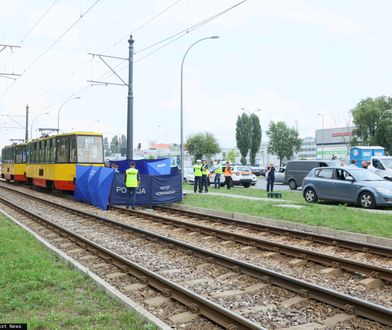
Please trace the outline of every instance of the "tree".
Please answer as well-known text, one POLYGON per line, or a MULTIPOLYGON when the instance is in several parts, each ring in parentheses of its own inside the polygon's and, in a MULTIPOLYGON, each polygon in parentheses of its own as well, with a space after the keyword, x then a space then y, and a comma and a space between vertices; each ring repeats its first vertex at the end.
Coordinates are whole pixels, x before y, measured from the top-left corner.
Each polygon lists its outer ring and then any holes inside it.
POLYGON ((206 132, 204 133, 200 133, 190 136, 187 140, 185 146, 189 154, 193 156, 194 160, 201 159, 204 157, 209 158, 221 151, 219 144, 216 139, 211 133, 206 132))
POLYGON ((282 161, 285 156, 288 160, 292 156, 294 152, 298 152, 300 149, 302 141, 298 136, 298 131, 292 128, 288 128, 284 122, 280 121, 276 123, 271 120, 267 134, 270 139, 268 147, 268 151, 278 156, 280 162, 280 166, 282 165, 282 161))
POLYGON ((236 162, 237 152, 234 150, 230 150, 227 155, 227 160, 231 163, 235 164, 236 162))
POLYGON ((392 153, 392 135, 390 134, 392 127, 392 97, 381 96, 376 98, 370 98, 370 97, 360 101, 352 111, 353 121, 355 127, 353 131, 353 137, 352 144, 356 144, 360 143, 366 145, 371 145, 375 146, 379 145, 384 147, 388 153, 392 153))
POLYGON ((260 148, 261 141, 262 135, 261 127, 259 118, 256 114, 252 113, 250 116, 251 126, 251 136, 250 157, 250 161, 251 165, 255 165, 255 161, 256 155, 260 148))
POLYGON ((241 162, 244 166, 246 163, 246 159, 251 143, 251 128, 252 126, 250 118, 246 113, 241 114, 243 115, 237 117, 236 128, 236 137, 237 147, 239 148, 241 155, 241 162))
POLYGON ((106 157, 110 155, 110 145, 107 137, 105 137, 103 141, 104 153, 104 154, 106 157))
POLYGON ((110 150, 112 154, 119 153, 120 153, 120 149, 118 137, 117 135, 116 135, 112 137, 110 144, 110 150))

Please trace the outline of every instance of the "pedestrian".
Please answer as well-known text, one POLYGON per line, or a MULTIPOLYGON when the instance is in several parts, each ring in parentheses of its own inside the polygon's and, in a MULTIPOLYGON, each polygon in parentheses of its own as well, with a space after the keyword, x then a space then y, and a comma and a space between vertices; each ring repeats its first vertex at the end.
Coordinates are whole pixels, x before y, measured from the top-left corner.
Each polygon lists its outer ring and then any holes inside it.
POLYGON ((138 171, 135 167, 135 163, 133 160, 130 164, 130 168, 126 170, 125 175, 125 185, 131 197, 130 200, 130 205, 128 203, 127 208, 131 205, 133 211, 134 209, 135 211, 136 197, 136 191, 140 184, 140 176, 138 171))
POLYGON ((267 181, 267 185, 266 189, 268 193, 271 189, 271 192, 273 192, 273 188, 275 179, 275 169, 272 162, 270 164, 267 169, 266 177, 267 181))
POLYGON ((116 172, 114 173, 119 173, 118 166, 117 164, 113 163, 112 162, 111 168, 116 172))
POLYGON ((362 163, 361 164, 363 169, 367 169, 368 167, 368 165, 366 161, 362 161, 362 163))
POLYGON ((357 168, 356 163, 357 162, 353 159, 350 161, 350 166, 349 164, 348 168, 357 168))
POLYGON ((209 174, 208 165, 205 159, 202 159, 202 168, 201 166, 202 174, 202 191, 204 188, 205 193, 208 193, 208 176, 209 174))
POLYGON ((214 171, 215 173, 214 182, 214 186, 215 190, 216 188, 220 189, 220 178, 223 171, 222 168, 221 161, 219 160, 217 160, 216 167, 214 171))
POLYGON ((232 179, 231 174, 232 176, 231 169, 229 162, 227 160, 226 165, 224 171, 225 182, 227 189, 230 189, 232 184, 232 179))
POLYGON ((198 188, 200 194, 201 192, 202 194, 202 173, 201 164, 201 160, 197 160, 193 167, 194 175, 194 193, 198 192, 197 191, 198 188))

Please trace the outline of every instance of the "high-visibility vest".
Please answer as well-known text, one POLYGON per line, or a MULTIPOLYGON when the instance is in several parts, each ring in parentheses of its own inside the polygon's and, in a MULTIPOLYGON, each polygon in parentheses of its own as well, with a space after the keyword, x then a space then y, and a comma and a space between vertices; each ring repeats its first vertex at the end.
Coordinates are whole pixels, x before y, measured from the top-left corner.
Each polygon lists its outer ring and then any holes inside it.
POLYGON ((138 170, 135 168, 130 168, 126 170, 126 181, 125 183, 126 187, 137 187, 138 185, 138 179, 137 181, 138 175, 138 170))
POLYGON ((201 177, 202 175, 202 165, 198 164, 195 164, 193 168, 194 168, 194 173, 196 177, 201 177))
POLYGON ((209 173, 209 172, 208 168, 206 164, 205 163, 202 167, 202 174, 204 175, 208 175, 209 173))
POLYGON ((222 166, 219 164, 218 164, 215 170, 215 173, 218 174, 222 174, 222 166))
POLYGON ((231 173, 230 166, 228 167, 226 167, 224 171, 224 176, 231 176, 231 173))

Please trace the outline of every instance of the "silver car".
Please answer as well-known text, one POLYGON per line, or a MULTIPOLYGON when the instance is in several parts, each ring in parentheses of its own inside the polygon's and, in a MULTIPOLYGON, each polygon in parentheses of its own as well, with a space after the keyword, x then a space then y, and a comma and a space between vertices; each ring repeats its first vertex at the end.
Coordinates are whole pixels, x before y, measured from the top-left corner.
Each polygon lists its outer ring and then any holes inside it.
POLYGON ((319 200, 325 200, 338 201, 348 203, 358 204, 364 208, 374 208, 377 206, 392 206, 392 182, 384 180, 383 178, 365 169, 344 167, 323 167, 316 168, 309 172, 303 181, 302 190, 303 195, 306 201, 310 203, 315 203, 319 200))

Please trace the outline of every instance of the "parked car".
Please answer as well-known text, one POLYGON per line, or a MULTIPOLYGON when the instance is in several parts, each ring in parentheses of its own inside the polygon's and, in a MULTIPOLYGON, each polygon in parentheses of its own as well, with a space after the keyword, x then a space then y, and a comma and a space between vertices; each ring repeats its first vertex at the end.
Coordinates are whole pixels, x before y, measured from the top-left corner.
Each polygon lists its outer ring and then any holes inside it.
POLYGON ((385 180, 378 175, 366 169, 343 167, 323 167, 314 169, 304 178, 302 190, 303 195, 306 201, 310 203, 315 203, 319 200, 329 200, 357 204, 364 208, 374 208, 377 206, 392 206, 392 182, 385 180))
POLYGON ((291 190, 295 190, 302 185, 303 180, 306 175, 313 169, 317 167, 323 167, 336 166, 340 163, 337 161, 311 160, 299 160, 297 161, 289 161, 286 166, 284 183, 289 185, 291 190))
POLYGON ((194 173, 193 168, 184 168, 184 182, 191 184, 194 184, 194 173))
MULTIPOLYGON (((233 185, 241 185, 245 187, 249 189, 250 185, 256 184, 257 180, 256 176, 252 174, 251 170, 250 170, 249 166, 235 165, 230 165, 231 168, 233 185)), ((214 183, 215 173, 215 169, 216 168, 212 169, 209 175, 209 180, 212 185, 214 183)), ((221 186, 225 186, 225 182, 223 173, 222 172, 221 179, 221 186)), ((222 166, 223 171, 224 173, 225 166, 222 166)))
POLYGON ((251 185, 253 186, 256 185, 257 181, 257 176, 256 175, 252 173, 251 175, 252 179, 251 185))
POLYGON ((256 176, 260 176, 265 175, 265 169, 261 168, 263 167, 254 166, 250 166, 250 169, 252 173, 256 176))
POLYGON ((275 183, 284 183, 285 177, 285 171, 286 167, 280 167, 275 173, 275 183))

